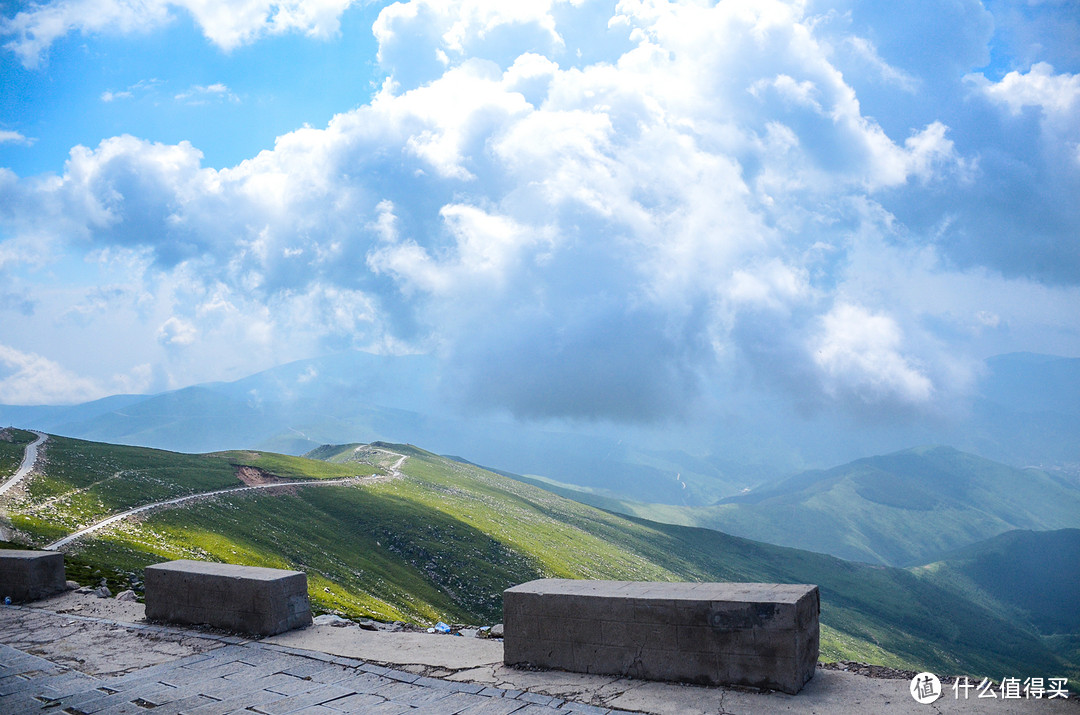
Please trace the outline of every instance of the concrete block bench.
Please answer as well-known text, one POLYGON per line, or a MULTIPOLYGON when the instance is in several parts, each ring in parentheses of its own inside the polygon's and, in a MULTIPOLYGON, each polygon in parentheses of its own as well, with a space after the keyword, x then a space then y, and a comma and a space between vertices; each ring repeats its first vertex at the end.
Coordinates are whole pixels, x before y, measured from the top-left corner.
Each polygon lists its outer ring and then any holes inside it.
POLYGON ((528 665, 586 673, 609 674, 711 685, 744 685, 797 693, 814 674, 819 651, 819 594, 817 586, 746 583, 663 583, 543 579, 515 586, 504 592, 504 661, 510 665, 528 665))
POLYGON ((63 554, 49 551, 15 550, 0 550, 0 603, 6 597, 10 597, 13 602, 25 602, 39 599, 66 590, 66 584, 63 554))
POLYGON ((206 624, 213 627, 260 636, 267 636, 310 625, 312 620, 308 598, 306 574, 297 571, 186 560, 179 560, 149 566, 145 570, 146 619, 188 624, 206 624))

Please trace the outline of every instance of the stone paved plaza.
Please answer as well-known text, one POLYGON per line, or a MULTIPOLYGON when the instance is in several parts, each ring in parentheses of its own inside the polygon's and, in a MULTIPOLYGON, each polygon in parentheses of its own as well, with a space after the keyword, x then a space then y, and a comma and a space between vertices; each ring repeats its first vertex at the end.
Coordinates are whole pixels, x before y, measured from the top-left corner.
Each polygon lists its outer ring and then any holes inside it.
POLYGON ((0 715, 43 713, 58 715, 101 714, 258 713, 507 713, 530 714, 642 712, 663 715, 839 715, 937 713, 944 715, 1075 715, 1080 712, 1080 699, 998 701, 941 699, 930 707, 916 705, 909 694, 907 680, 882 680, 834 670, 820 670, 798 695, 648 681, 633 678, 506 667, 499 641, 414 633, 369 632, 356 627, 313 626, 257 641, 196 629, 147 623, 142 605, 69 592, 26 606, 0 606, 0 715))
POLYGON ((148 713, 155 715, 223 715, 227 713, 262 713, 268 715, 366 713, 388 715, 413 712, 426 713, 493 715, 559 713, 606 713, 610 711, 543 695, 425 677, 356 660, 250 641, 227 643, 224 638, 220 648, 147 667, 116 677, 94 677, 6 645, 0 645, 0 713, 11 714, 46 712, 73 715, 148 713))

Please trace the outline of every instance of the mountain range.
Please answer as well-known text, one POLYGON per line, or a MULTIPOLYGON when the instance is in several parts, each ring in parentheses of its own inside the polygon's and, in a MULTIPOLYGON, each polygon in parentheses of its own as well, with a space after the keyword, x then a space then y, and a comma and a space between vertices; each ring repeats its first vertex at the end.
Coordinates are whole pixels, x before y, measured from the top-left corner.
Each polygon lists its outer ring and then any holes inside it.
MULTIPOLYGON (((708 529, 658 523, 595 509, 517 480, 403 444, 323 445, 305 458, 248 450, 195 455, 53 437, 44 446, 38 472, 5 501, 9 548, 17 541, 40 547, 76 529, 138 505, 240 485, 253 478, 303 480, 312 485, 219 495, 149 512, 73 543, 65 555, 73 573, 110 577, 117 587, 140 583, 143 566, 169 558, 192 558, 301 569, 308 573, 310 595, 317 610, 384 619, 484 623, 500 618, 502 589, 538 577, 817 583, 822 595, 822 658, 846 659, 975 676, 1078 676, 1069 586, 1041 605, 1015 581, 988 587, 985 576, 997 567, 991 555, 1005 549, 1005 558, 1059 553, 1063 582, 1074 567, 1076 529, 972 546, 939 562, 912 569, 860 564, 821 554, 748 540, 708 529), (377 475, 360 486, 318 482, 353 475, 377 475)), ((15 430, 15 440, 0 443, 0 457, 7 463, 33 435, 15 430)))
POLYGON ((754 539, 826 553, 846 559, 897 566, 912 566, 942 557, 959 548, 1013 529, 1044 530, 1080 527, 1080 475, 1064 471, 1012 467, 950 448, 938 446, 904 450, 891 454, 860 459, 826 470, 810 470, 707 506, 679 506, 634 502, 536 479, 532 483, 568 497, 609 510, 675 524, 706 527, 754 539))
POLYGON ((793 474, 919 445, 944 444, 1016 467, 1077 468, 1080 456, 1080 359, 1028 354, 1001 355, 987 360, 977 389, 952 418, 914 419, 902 424, 875 425, 835 415, 815 414, 798 417, 768 401, 748 400, 709 417, 697 416, 685 422, 629 425, 562 421, 530 422, 495 413, 473 411, 453 401, 451 388, 442 382, 435 359, 425 355, 388 356, 354 351, 286 364, 233 382, 209 383, 153 395, 119 395, 72 406, 0 406, 0 421, 79 438, 189 452, 203 452, 244 447, 300 455, 321 444, 380 440, 417 442, 433 450, 526 475, 537 475, 621 498, 682 506, 710 505, 793 474))

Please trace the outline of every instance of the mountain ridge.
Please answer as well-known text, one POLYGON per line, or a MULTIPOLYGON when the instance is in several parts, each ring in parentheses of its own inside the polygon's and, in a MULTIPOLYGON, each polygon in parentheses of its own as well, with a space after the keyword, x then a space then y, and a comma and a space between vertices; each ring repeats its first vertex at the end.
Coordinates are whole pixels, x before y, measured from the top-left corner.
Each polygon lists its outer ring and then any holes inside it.
POLYGON ((952 419, 920 420, 888 426, 865 424, 822 412, 789 420, 781 402, 735 401, 713 414, 670 423, 622 425, 579 422, 523 422, 499 413, 472 412, 451 400, 434 357, 427 355, 388 356, 349 351, 281 365, 231 382, 207 383, 155 395, 119 395, 68 407, 0 406, 0 423, 23 424, 74 437, 192 452, 245 447, 301 454, 322 444, 378 439, 421 442, 436 452, 461 454, 474 463, 493 464, 514 473, 536 475, 632 499, 684 506, 707 505, 790 475, 921 444, 945 444, 1017 467, 1080 464, 1080 359, 1030 354, 1002 355, 987 359, 985 375, 952 419))
MULTIPOLYGON (((321 609, 393 620, 480 622, 498 617, 500 591, 511 585, 544 576, 630 580, 718 580, 819 583, 822 595, 822 645, 824 657, 950 672, 958 668, 975 675, 1009 672, 1070 672, 1074 665, 998 613, 906 571, 843 561, 829 556, 752 541, 706 529, 667 525, 597 510, 473 466, 451 461, 411 445, 368 445, 405 456, 401 478, 360 487, 334 485, 279 494, 228 494, 175 509, 159 510, 78 543, 71 556, 83 563, 135 574, 147 564, 170 558, 197 558, 306 570, 313 603, 321 609)), ((236 481, 236 463, 254 463, 272 473, 285 461, 295 470, 321 470, 334 464, 263 453, 239 452, 205 455, 184 455, 54 437, 49 440, 41 473, 29 481, 21 498, 9 505, 14 524, 36 544, 68 532, 96 514, 113 513, 161 494, 215 489, 236 481)), ((380 471, 377 453, 354 460, 380 471)))

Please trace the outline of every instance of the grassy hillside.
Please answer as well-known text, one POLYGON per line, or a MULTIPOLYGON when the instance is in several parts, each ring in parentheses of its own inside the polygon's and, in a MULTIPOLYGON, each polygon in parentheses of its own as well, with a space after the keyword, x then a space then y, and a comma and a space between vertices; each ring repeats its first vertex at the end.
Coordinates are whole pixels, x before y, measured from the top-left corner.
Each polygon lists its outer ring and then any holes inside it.
POLYGON ((807 472, 709 507, 683 507, 622 501, 594 494, 576 494, 565 485, 540 484, 570 497, 608 509, 665 522, 708 527, 745 537, 832 554, 847 559, 898 566, 926 563, 954 550, 1013 529, 1048 530, 1080 526, 1080 485, 1058 474, 1035 469, 1018 469, 946 447, 927 447, 858 460, 832 469, 807 472))
POLYGON ((929 581, 970 595, 973 600, 997 607, 1003 612, 1011 610, 1018 621, 1027 622, 1043 635, 1080 635, 1080 528, 1043 532, 1011 531, 956 551, 940 561, 913 569, 914 573, 929 581))
POLYGON ((227 452, 204 455, 191 455, 144 448, 113 445, 53 436, 41 449, 38 465, 40 474, 24 482, 6 505, 12 527, 31 533, 47 542, 132 507, 185 495, 244 485, 237 476, 238 466, 249 466, 290 479, 316 479, 374 473, 374 468, 355 465, 346 468, 298 458, 254 452, 227 452))
POLYGON ((0 432, 0 483, 6 480, 16 472, 22 460, 26 445, 35 440, 35 435, 29 431, 12 428, 2 428, 0 432))
MULTIPOLYGON (((324 486, 296 489, 286 494, 237 494, 156 512, 77 544, 72 557, 80 564, 132 572, 162 559, 188 557, 306 570, 315 608, 380 618, 483 623, 501 620, 501 591, 510 585, 545 576, 642 580, 717 580, 816 583, 822 587, 823 659, 849 658, 898 666, 973 674, 1077 672, 1034 635, 1008 621, 992 608, 959 597, 955 592, 903 570, 850 563, 829 556, 753 542, 706 529, 673 526, 624 517, 571 501, 536 487, 403 445, 375 445, 375 449, 326 451, 348 473, 372 473, 397 458, 387 452, 407 455, 403 478, 359 487, 324 486)), ((163 497, 236 484, 237 453, 187 455, 58 439, 49 445, 46 475, 32 480, 28 495, 12 507, 11 520, 39 545, 87 518, 149 501, 148 489, 163 497)), ((269 474, 276 464, 286 466, 293 476, 327 476, 328 462, 243 453, 269 474)))

